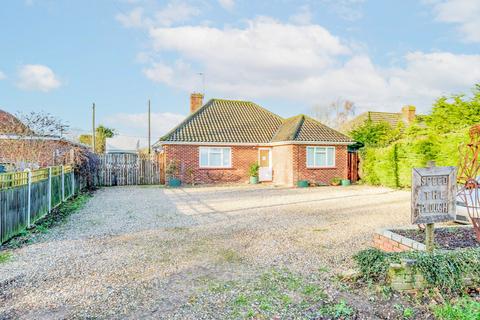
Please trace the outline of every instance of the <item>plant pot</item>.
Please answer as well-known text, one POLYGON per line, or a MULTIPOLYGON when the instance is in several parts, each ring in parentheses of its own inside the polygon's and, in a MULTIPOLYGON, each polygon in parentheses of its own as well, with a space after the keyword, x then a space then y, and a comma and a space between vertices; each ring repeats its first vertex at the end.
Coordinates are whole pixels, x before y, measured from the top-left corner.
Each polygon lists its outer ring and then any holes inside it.
POLYGON ((297 187, 304 188, 308 187, 309 185, 309 184, 308 180, 301 180, 297 181, 297 187))
POLYGON ((342 179, 341 181, 341 185, 343 186, 347 186, 351 185, 351 183, 349 179, 342 179))
POLYGON ((169 178, 168 181, 168 186, 173 187, 180 187, 181 185, 181 180, 177 178, 169 178))
POLYGON ((259 178, 255 176, 251 176, 250 179, 250 184, 258 184, 259 180, 259 178))

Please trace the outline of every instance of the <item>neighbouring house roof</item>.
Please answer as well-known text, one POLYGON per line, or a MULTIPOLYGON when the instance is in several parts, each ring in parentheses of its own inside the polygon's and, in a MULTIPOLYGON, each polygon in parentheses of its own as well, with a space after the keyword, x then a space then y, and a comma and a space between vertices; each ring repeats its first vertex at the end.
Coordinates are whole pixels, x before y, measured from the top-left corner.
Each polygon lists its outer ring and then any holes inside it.
POLYGON ((30 132, 30 129, 25 125, 17 118, 11 114, 5 111, 0 109, 0 134, 22 134, 30 132))
POLYGON ((342 126, 342 131, 349 131, 363 124, 368 120, 375 124, 379 123, 384 122, 388 123, 394 129, 402 119, 402 113, 379 112, 375 111, 368 111, 359 115, 353 119, 342 126))
MULTIPOLYGON (((408 121, 409 120, 405 119, 405 115, 401 112, 396 113, 386 112, 371 111, 367 111, 359 115, 341 126, 340 130, 343 132, 348 132, 362 125, 368 120, 375 124, 385 122, 389 124, 392 128, 396 128, 399 123, 402 122, 408 125, 408 121)), ((422 122, 424 117, 423 115, 417 114, 413 117, 418 123, 418 121, 422 122)))
POLYGON ((203 106, 189 116, 180 124, 159 140, 157 144, 169 142, 198 143, 249 143, 264 144, 278 142, 296 141, 349 143, 353 142, 349 137, 335 130, 330 128, 315 120, 304 115, 299 115, 291 118, 285 119, 252 102, 220 99, 212 99, 203 106))

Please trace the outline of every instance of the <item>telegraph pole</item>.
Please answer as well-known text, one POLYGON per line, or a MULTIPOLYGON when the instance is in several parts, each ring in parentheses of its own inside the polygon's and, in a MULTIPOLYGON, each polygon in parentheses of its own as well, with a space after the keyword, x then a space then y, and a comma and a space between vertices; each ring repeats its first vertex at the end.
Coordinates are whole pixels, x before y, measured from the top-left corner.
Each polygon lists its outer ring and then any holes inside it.
POLYGON ((150 98, 148 101, 148 153, 150 156, 151 152, 151 107, 150 98))
POLYGON ((96 142, 95 117, 95 103, 93 103, 92 110, 92 150, 94 154, 96 150, 96 142))

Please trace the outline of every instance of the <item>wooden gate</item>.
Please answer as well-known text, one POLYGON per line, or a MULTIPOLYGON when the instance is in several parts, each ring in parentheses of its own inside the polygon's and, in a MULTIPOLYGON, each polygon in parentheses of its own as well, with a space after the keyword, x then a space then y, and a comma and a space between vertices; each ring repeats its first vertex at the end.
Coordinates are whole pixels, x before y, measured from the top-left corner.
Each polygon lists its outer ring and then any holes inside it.
POLYGON ((357 150, 352 152, 348 152, 348 179, 353 183, 358 181, 359 179, 358 168, 359 170, 359 158, 357 150))
POLYGON ((155 155, 150 156, 146 155, 120 153, 118 154, 105 154, 99 156, 101 162, 99 170, 99 185, 106 186, 139 185, 151 185, 160 183, 159 161, 155 155))

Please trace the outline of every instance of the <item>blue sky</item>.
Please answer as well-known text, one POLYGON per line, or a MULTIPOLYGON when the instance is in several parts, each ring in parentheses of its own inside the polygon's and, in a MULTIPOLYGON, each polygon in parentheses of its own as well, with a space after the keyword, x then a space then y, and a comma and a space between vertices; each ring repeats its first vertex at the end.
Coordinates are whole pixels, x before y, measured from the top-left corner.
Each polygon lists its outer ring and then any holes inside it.
POLYGON ((200 72, 205 74, 206 99, 214 97, 252 100, 283 116, 307 113, 313 105, 322 108, 339 99, 348 99, 356 103, 358 112, 369 110, 398 111, 403 104, 415 104, 420 111, 427 112, 436 96, 467 91, 480 79, 480 0, 373 1, 361 0, 274 1, 206 0, 85 0, 81 1, 41 0, 8 0, 2 2, 0 13, 0 107, 10 112, 45 111, 55 115, 81 130, 89 129, 91 103, 96 102, 99 122, 115 128, 126 137, 144 137, 146 130, 146 101, 152 98, 154 137, 163 134, 188 113, 189 92, 203 90, 200 72))

